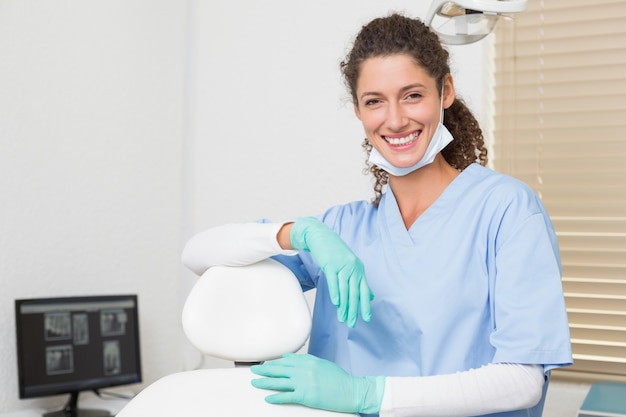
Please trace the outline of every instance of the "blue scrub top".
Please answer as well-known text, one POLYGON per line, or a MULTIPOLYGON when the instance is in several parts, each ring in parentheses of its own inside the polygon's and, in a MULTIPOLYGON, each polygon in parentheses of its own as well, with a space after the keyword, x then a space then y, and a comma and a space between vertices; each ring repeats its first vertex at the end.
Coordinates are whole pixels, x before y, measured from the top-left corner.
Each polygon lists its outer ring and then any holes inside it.
POLYGON ((309 253, 276 257, 296 274, 304 289, 317 288, 309 350, 312 354, 335 362, 353 375, 420 376, 455 373, 493 363, 542 364, 545 371, 572 363, 570 339, 562 289, 560 256, 555 234, 547 213, 534 191, 522 182, 473 163, 461 173, 407 231, 391 188, 383 195, 378 208, 364 201, 333 207, 319 217, 338 234, 364 263, 367 281, 374 294, 371 323, 359 320, 353 330, 338 322, 322 272, 309 253))

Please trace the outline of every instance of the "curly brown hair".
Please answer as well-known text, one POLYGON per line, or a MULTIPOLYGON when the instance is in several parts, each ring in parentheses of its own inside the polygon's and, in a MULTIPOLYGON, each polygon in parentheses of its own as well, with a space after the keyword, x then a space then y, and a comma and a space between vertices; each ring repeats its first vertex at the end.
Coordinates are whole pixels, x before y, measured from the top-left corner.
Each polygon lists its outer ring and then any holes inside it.
MULTIPOLYGON (((386 17, 376 18, 364 26, 356 37, 351 50, 340 65, 346 86, 355 105, 357 104, 357 84, 363 62, 370 58, 398 54, 405 54, 411 57, 435 80, 440 91, 446 76, 450 74, 449 55, 436 34, 420 20, 407 17, 396 12, 386 17)), ((459 170, 463 170, 472 163, 477 162, 483 165, 487 165, 487 153, 482 132, 478 122, 464 102, 457 96, 451 106, 444 111, 444 124, 455 139, 441 153, 450 165, 459 170)), ((378 206, 384 187, 390 181, 387 172, 367 162, 365 172, 371 172, 375 178, 375 196, 373 203, 378 206)), ((362 145, 369 155, 372 146, 366 137, 362 145)))

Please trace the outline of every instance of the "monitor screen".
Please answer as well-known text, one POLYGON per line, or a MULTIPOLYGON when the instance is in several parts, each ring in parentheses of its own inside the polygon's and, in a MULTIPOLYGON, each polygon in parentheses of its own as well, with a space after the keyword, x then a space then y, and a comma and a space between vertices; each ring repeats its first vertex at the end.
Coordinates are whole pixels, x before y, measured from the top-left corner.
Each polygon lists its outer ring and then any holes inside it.
POLYGON ((107 295, 101 296, 27 299, 15 300, 19 389, 20 399, 70 393, 75 397, 82 391, 141 382, 137 295, 107 295))

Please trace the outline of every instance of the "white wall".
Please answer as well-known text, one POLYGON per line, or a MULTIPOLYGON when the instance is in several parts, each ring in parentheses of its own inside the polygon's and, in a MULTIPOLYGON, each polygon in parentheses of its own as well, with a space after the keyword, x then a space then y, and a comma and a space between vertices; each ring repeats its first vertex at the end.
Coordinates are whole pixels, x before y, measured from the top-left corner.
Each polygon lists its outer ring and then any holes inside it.
POLYGON ((19 298, 92 294, 135 293, 139 296, 144 377, 148 382, 181 368, 180 348, 183 340, 179 327, 179 257, 182 241, 182 164, 185 67, 186 3, 177 1, 133 0, 86 1, 82 0, 0 0, 0 207, 0 384, 0 412, 42 405, 59 405, 68 399, 64 396, 42 400, 18 400, 13 300, 19 298))

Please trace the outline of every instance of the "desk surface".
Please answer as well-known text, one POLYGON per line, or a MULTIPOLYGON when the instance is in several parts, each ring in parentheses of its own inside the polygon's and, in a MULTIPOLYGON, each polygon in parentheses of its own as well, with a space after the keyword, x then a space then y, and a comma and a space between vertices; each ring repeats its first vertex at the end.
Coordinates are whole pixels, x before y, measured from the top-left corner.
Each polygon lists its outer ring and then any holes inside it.
MULTIPOLYGON (((106 409, 113 415, 117 414, 129 401, 129 400, 112 397, 100 398, 91 392, 80 393, 79 400, 79 407, 87 409, 91 408, 98 409, 106 409)), ((55 409, 32 408, 23 410, 4 413, 0 413, 0 417, 40 417, 45 413, 57 410, 55 409)))

